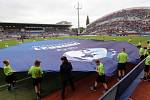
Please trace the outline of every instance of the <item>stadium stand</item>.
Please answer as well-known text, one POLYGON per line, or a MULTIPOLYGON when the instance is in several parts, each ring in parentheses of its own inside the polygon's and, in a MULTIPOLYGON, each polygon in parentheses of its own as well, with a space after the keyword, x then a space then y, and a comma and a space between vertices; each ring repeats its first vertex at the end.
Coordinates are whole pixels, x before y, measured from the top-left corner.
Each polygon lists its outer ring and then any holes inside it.
POLYGON ((21 35, 25 35, 27 39, 27 37, 35 36, 50 37, 56 35, 60 35, 69 34, 71 33, 70 28, 72 26, 71 23, 61 23, 61 22, 58 24, 59 23, 55 24, 35 24, 31 23, 33 24, 29 23, 12 23, 0 22, 0 35, 3 35, 3 38, 7 37, 7 39, 12 38, 17 38, 21 36, 21 35))
POLYGON ((104 34, 111 35, 150 35, 150 8, 146 7, 145 8, 140 7, 138 8, 132 8, 124 9, 120 11, 115 12, 99 19, 88 25, 85 33, 93 34, 97 34, 104 35, 104 34))

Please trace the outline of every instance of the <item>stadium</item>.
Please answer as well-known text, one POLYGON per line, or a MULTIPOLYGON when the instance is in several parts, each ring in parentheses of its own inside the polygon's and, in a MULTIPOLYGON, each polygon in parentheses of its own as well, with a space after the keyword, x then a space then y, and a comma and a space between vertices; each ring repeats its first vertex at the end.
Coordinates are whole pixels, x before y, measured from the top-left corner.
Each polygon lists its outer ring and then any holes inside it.
POLYGON ((25 38, 29 37, 27 38, 31 37, 33 38, 34 37, 40 36, 41 37, 47 37, 59 35, 63 35, 67 33, 67 34, 70 33, 71 35, 70 27, 72 26, 70 22, 62 21, 60 22, 59 22, 55 24, 42 24, 26 23, 12 23, 0 22, 0 31, 1 39, 7 37, 7 39, 10 38, 18 38, 22 36, 23 34, 25 38))
POLYGON ((114 12, 111 14, 110 14, 98 19, 87 26, 86 33, 94 34, 105 35, 103 34, 109 35, 113 35, 117 36, 121 35, 125 36, 126 35, 149 35, 150 33, 150 26, 149 28, 150 23, 149 19, 150 17, 149 12, 150 14, 150 9, 148 6, 147 8, 141 7, 137 7, 135 8, 131 8, 125 9, 118 11, 114 12))
POLYGON ((40 60, 43 73, 42 81, 41 86, 41 100, 61 100, 61 92, 62 86, 61 81, 60 64, 61 64, 60 57, 65 56, 71 63, 73 68, 72 73, 73 78, 76 90, 72 91, 69 86, 66 87, 65 100, 84 100, 82 99, 91 100, 133 100, 142 100, 144 95, 144 100, 149 100, 149 96, 150 92, 145 95, 145 91, 142 87, 148 91, 150 87, 149 82, 141 80, 143 76, 144 72, 144 65, 145 59, 140 61, 139 56, 139 48, 136 47, 140 44, 143 47, 147 46, 147 41, 150 41, 150 8, 146 7, 137 7, 135 8, 130 8, 121 10, 110 14, 100 18, 87 25, 86 31, 78 36, 76 36, 77 33, 73 32, 71 27, 71 23, 67 21, 62 21, 55 24, 48 24, 26 23, 22 23, 0 22, 0 89, 0 99, 7 100, 36 100, 36 96, 32 83, 32 77, 28 75, 29 68, 33 65, 36 59, 40 60), (108 87, 108 91, 103 91, 102 83, 98 84, 98 89, 95 91, 91 91, 90 89, 94 82, 97 76, 96 70, 96 66, 95 62, 98 58, 104 64, 105 68, 104 72, 106 76, 106 80, 108 87), (6 89, 9 84, 7 84, 5 78, 6 76, 3 70, 3 60, 9 60, 14 72, 16 83, 16 87, 10 91, 6 89), (125 75, 122 79, 118 81, 117 70, 118 65, 117 56, 122 49, 125 48, 128 55, 128 60, 126 64, 126 68, 125 75), (131 39, 131 41, 127 40, 131 39))

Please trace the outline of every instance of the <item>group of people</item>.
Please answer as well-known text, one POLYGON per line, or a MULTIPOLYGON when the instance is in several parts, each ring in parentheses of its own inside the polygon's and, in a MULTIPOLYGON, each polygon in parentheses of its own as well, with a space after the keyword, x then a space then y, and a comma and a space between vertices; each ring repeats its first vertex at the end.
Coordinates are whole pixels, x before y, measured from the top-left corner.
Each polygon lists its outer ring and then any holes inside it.
MULTIPOLYGON (((149 29, 145 28, 150 25, 150 22, 146 21, 145 21, 144 20, 146 20, 146 17, 141 18, 144 19, 140 21, 139 20, 135 18, 138 18, 134 16, 128 16, 128 20, 127 18, 126 21, 123 20, 124 18, 122 15, 121 18, 122 16, 121 20, 119 16, 119 20, 117 17, 112 19, 110 18, 106 19, 102 21, 101 19, 101 21, 99 20, 94 23, 93 23, 89 25, 88 26, 86 33, 101 33, 103 32, 110 33, 110 35, 113 35, 111 34, 116 32, 120 33, 120 31, 125 31, 121 34, 124 35, 129 35, 133 33, 136 35, 140 35, 140 32, 135 30, 143 29, 141 31, 145 32, 149 29), (136 19, 133 21, 133 20, 131 21, 132 18, 136 19), (108 21, 108 20, 112 20, 113 21, 108 21), (114 29, 112 32, 112 28, 114 29), (132 29, 133 31, 130 30, 132 29), (145 22, 143 23, 143 21, 145 22), (104 23, 106 24, 103 24, 104 23), (123 28, 120 28, 121 27, 123 28)), ((145 34, 146 36, 146 33, 145 34)))
POLYGON ((141 61, 145 59, 145 63, 144 74, 143 80, 150 80, 150 43, 148 40, 147 42, 147 46, 143 47, 141 45, 137 46, 139 47, 139 51, 140 59, 141 61))
MULTIPOLYGON (((67 57, 63 56, 61 58, 61 62, 62 62, 60 66, 61 84, 62 82, 62 91, 61 96, 62 100, 66 99, 65 98, 65 89, 67 85, 68 81, 69 82, 73 91, 75 91, 75 88, 74 83, 72 77, 72 65, 67 59, 67 57)), ((34 65, 29 68, 28 73, 30 75, 31 75, 33 82, 34 89, 37 96, 37 99, 40 100, 41 96, 41 84, 43 73, 42 69, 40 65, 41 61, 37 60, 35 60, 34 65)), ((13 87, 14 89, 16 81, 14 74, 14 71, 11 66, 9 60, 4 60, 3 62, 4 66, 4 70, 3 68, 4 71, 5 77, 6 75, 5 79, 8 84, 8 90, 11 91, 13 87)))
MULTIPOLYGON (((41 98, 40 91, 41 90, 40 86, 41 88, 40 84, 42 80, 42 74, 43 74, 42 70, 40 66, 41 61, 37 60, 34 62, 34 66, 31 66, 28 72, 29 75, 31 75, 33 82, 33 83, 35 90, 36 95, 37 93, 37 98, 40 99, 41 98)), ((10 64, 9 60, 5 60, 3 61, 4 67, 3 66, 4 70, 3 68, 4 72, 4 73, 6 77, 5 76, 5 80, 8 84, 8 91, 10 91, 14 88, 15 88, 16 79, 14 73, 15 72, 12 68, 10 64)))
MULTIPOLYGON (((75 91, 75 87, 72 76, 72 70, 73 68, 71 62, 69 62, 65 56, 62 56, 60 60, 61 60, 60 70, 60 74, 62 87, 61 96, 62 100, 66 99, 65 98, 65 89, 67 85, 67 83, 69 83, 73 91, 75 91)), ((35 91, 36 95, 37 93, 37 98, 40 99, 41 97, 41 83, 43 74, 42 70, 40 66, 41 61, 37 60, 35 60, 34 65, 30 67, 29 71, 28 69, 28 74, 31 75, 32 78, 35 91)), ((97 76, 95 81, 93 85, 89 90, 96 91, 98 82, 100 82, 102 83, 106 93, 107 89, 108 91, 108 86, 106 80, 105 72, 105 68, 104 64, 99 60, 101 59, 96 59, 95 62, 97 67, 96 68, 97 76)), ((144 80, 150 79, 150 44, 148 41, 147 44, 147 49, 142 49, 144 48, 140 46, 142 45, 137 46, 139 47, 139 53, 141 61, 145 59, 145 67, 144 72, 145 72, 144 76, 144 80)), ((118 67, 117 72, 118 70, 118 81, 122 79, 125 76, 126 64, 128 60, 128 55, 126 52, 125 48, 122 48, 121 52, 117 54, 118 67)), ((15 79, 14 72, 8 60, 4 60, 3 62, 4 66, 4 73, 6 77, 6 81, 8 84, 8 90, 10 91, 15 85, 15 79)))

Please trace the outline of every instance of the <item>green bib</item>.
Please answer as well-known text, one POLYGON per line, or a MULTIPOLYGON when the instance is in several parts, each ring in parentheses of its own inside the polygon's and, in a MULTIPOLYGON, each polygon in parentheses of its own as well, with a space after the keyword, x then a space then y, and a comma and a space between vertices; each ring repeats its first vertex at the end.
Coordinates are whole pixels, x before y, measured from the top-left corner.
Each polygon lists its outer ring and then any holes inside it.
POLYGON ((126 63, 128 59, 128 54, 124 52, 122 52, 118 54, 117 59, 119 63, 126 63))
POLYGON ((141 47, 139 50, 139 55, 144 55, 144 50, 145 52, 144 48, 141 47))
POLYGON ((150 49, 150 44, 148 44, 147 47, 147 49, 150 49))
POLYGON ((42 77, 43 71, 42 73, 41 67, 31 66, 28 72, 28 75, 29 73, 32 77, 33 78, 38 78, 42 77))
POLYGON ((97 71, 99 75, 104 75, 104 66, 101 62, 100 64, 97 68, 97 71))
POLYGON ((145 65, 150 65, 150 55, 148 56, 147 56, 145 61, 145 65))
POLYGON ((9 64, 8 66, 4 66, 4 74, 7 76, 11 75, 12 73, 13 75, 13 70, 9 64))
POLYGON ((144 55, 147 55, 148 54, 148 50, 146 49, 144 49, 144 55))

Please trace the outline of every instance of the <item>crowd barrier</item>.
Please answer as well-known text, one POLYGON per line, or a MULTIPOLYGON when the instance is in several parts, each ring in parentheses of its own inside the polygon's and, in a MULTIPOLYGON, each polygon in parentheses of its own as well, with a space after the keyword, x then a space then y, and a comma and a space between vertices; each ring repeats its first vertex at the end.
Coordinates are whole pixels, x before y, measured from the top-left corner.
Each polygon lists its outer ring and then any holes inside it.
POLYGON ((130 85, 143 70, 144 68, 144 60, 142 61, 137 65, 123 78, 113 86, 103 95, 98 99, 100 100, 119 100, 119 99, 121 96, 130 85))

